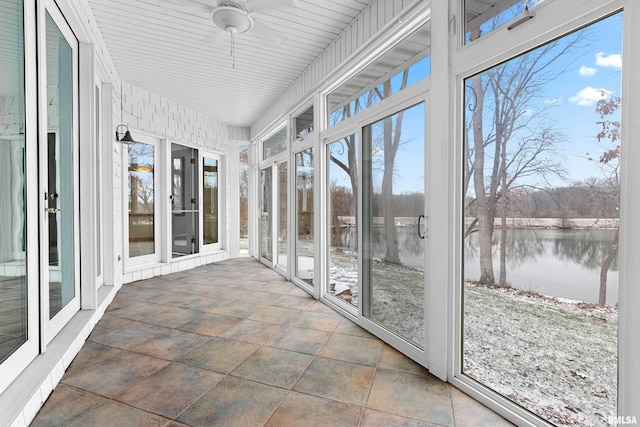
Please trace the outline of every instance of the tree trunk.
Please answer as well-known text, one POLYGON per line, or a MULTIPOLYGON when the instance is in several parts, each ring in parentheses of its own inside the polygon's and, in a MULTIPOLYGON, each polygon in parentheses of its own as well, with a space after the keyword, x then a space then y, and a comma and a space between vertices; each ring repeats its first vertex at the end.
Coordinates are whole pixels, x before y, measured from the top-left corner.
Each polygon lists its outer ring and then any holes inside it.
POLYGON ((618 252, 619 232, 619 227, 615 232, 614 239, 609 248, 609 251, 603 262, 601 266, 600 275, 600 280, 599 297, 598 304, 602 306, 606 305, 607 285, 607 275, 608 271, 618 252))
MULTIPOLYGON (((383 123, 384 128, 383 132, 384 144, 384 166, 382 182, 382 195, 386 250, 384 260, 389 263, 400 264, 398 241, 393 202, 393 177, 395 158, 395 151, 393 146, 392 133, 392 121, 391 117, 387 117, 383 123)), ((397 125, 396 132, 398 132, 397 125)))
POLYGON ((333 246, 338 247, 343 247, 342 238, 342 231, 337 213, 336 209, 332 208, 331 210, 332 222, 333 223, 334 239, 333 246))
POLYGON ((494 219, 489 201, 487 197, 485 186, 484 169, 485 156, 483 127, 484 91, 482 87, 482 75, 477 75, 472 78, 472 83, 471 87, 474 92, 476 100, 476 104, 472 114, 472 120, 474 151, 474 161, 473 165, 474 183, 474 188, 476 196, 478 227, 478 240, 480 256, 480 283, 487 284, 495 284, 493 268, 492 251, 492 237, 494 225, 494 219))
POLYGON ((506 145, 507 141, 502 132, 502 126, 496 126, 496 146, 500 148, 501 153, 500 158, 501 164, 499 169, 500 179, 500 184, 502 193, 501 226, 499 278, 499 286, 506 287, 507 283, 506 253, 507 251, 507 208, 508 204, 507 195, 507 182, 506 153, 507 149, 506 145))

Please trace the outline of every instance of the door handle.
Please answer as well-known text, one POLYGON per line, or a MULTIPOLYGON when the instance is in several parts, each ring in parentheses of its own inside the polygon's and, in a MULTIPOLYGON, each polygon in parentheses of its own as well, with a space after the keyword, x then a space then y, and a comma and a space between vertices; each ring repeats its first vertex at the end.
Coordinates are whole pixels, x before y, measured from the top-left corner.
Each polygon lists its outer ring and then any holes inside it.
POLYGON ((425 215, 419 215, 418 218, 418 237, 421 239, 425 239, 426 233, 424 234, 421 233, 421 223, 422 219, 426 219, 425 215))
POLYGON ((43 209, 48 213, 55 213, 60 212, 61 209, 59 208, 48 208, 50 207, 43 209))

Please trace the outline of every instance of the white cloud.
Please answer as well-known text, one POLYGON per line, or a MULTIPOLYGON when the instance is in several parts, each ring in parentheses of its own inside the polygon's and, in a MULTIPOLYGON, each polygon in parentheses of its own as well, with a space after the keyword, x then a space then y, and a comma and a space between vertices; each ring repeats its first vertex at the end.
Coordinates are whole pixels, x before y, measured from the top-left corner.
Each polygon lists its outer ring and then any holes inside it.
POLYGON ((597 71, 597 69, 596 68, 588 67, 583 65, 583 66, 580 67, 579 72, 580 75, 585 77, 589 77, 595 75, 597 71))
POLYGON ((601 88, 586 87, 581 90, 574 96, 569 98, 569 101, 574 103, 580 106, 592 106, 596 104, 602 97, 603 92, 607 95, 611 95, 611 91, 601 88))
POLYGON ((525 117, 532 117, 536 111, 531 108, 527 108, 527 109, 522 110, 521 115, 525 117))
POLYGON ((561 105, 564 99, 563 97, 553 99, 545 100, 545 104, 548 105, 561 105))
POLYGON ((622 66, 622 58, 620 54, 613 54, 607 55, 603 52, 598 52, 596 55, 596 65, 604 67, 611 67, 620 69, 622 66))

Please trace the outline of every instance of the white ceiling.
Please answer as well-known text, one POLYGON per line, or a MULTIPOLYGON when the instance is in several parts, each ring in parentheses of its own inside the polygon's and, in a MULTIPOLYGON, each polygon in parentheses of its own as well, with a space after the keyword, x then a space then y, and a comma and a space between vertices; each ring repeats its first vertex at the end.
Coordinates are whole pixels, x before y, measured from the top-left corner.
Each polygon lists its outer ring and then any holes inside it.
POLYGON ((249 10, 254 21, 254 28, 247 33, 235 35, 234 62, 231 58, 231 35, 214 27, 209 17, 210 11, 223 0, 88 0, 120 77, 124 80, 233 126, 249 127, 259 116, 373 0, 237 0, 249 10))

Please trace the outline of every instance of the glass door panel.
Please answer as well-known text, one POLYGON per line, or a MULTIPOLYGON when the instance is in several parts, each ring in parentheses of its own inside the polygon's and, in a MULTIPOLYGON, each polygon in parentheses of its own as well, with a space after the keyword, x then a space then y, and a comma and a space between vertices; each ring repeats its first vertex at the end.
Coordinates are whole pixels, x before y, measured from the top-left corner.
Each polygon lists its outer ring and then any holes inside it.
POLYGON ((328 262, 329 274, 328 293, 346 302, 354 307, 358 307, 358 285, 359 277, 358 254, 358 166, 357 161, 358 153, 358 138, 356 132, 326 145, 328 162, 327 179, 327 194, 329 221, 329 251, 328 262))
POLYGON ((363 128, 363 274, 367 275, 363 285, 366 299, 363 303, 363 312, 366 317, 395 334, 424 349, 424 297, 425 281, 424 277, 425 243, 423 232, 419 227, 425 211, 425 153, 425 104, 419 104, 363 128))
POLYGON ((288 242, 289 244, 288 234, 288 162, 278 164, 277 168, 278 172, 277 195, 278 205, 277 216, 277 228, 278 232, 277 247, 278 258, 276 264, 286 271, 288 267, 288 242))
POLYGON ((198 180, 197 182, 198 173, 197 169, 198 153, 196 149, 186 147, 176 144, 171 144, 171 187, 172 231, 172 258, 198 253, 199 247, 199 232, 198 228, 199 220, 198 215, 199 211, 198 180))
POLYGON ((314 152, 313 148, 309 148, 295 154, 295 168, 296 192, 295 196, 296 216, 296 277, 313 286, 314 270, 314 176, 314 152))
POLYGON ((95 162, 95 208, 96 240, 95 244, 96 262, 96 277, 97 285, 100 286, 104 283, 103 266, 103 260, 104 256, 103 252, 104 230, 103 224, 104 222, 104 213, 102 207, 102 189, 103 183, 101 155, 103 148, 102 135, 103 131, 102 126, 102 93, 99 85, 96 85, 95 90, 95 152, 97 158, 95 162))
MULTIPOLYGON (((22 0, 9 0, 0 3, 0 16, 4 17, 0 40, 0 74, 2 78, 0 84, 0 113, 3 117, 13 119, 0 125, 0 365, 28 341, 28 310, 27 265, 27 246, 26 223, 27 214, 26 195, 25 132, 25 100, 23 6, 22 0)), ((14 374, 0 370, 0 377, 8 377, 14 374)), ((0 393, 5 385, 5 381, 0 381, 0 393)))
POLYGON ((618 266, 617 261, 620 154, 620 104, 622 14, 617 14, 466 79, 465 120, 465 201, 463 232, 462 360, 461 373, 550 422, 560 425, 604 425, 617 411, 618 351, 618 266))
POLYGON ((260 229, 260 256, 264 259, 271 262, 273 261, 273 236, 272 232, 273 228, 272 219, 272 203, 273 195, 272 168, 270 167, 261 170, 261 206, 260 229))
POLYGON ((156 254, 155 223, 155 179, 154 175, 155 155, 155 145, 138 142, 127 144, 128 150, 128 229, 129 233, 128 250, 128 258, 134 258, 156 254))
POLYGON ((239 192, 240 236, 240 255, 249 255, 249 170, 245 169, 241 169, 239 172, 239 192))
POLYGON ((240 255, 249 255, 249 159, 250 149, 248 145, 239 146, 239 161, 240 165, 239 176, 239 224, 240 228, 239 243, 239 251, 240 255))
POLYGON ((203 231, 204 245, 211 245, 219 243, 219 180, 218 159, 205 157, 203 159, 203 201, 204 229, 203 231))
POLYGON ((45 155, 46 159, 45 208, 46 212, 45 223, 45 240, 47 248, 48 271, 47 278, 49 301, 49 319, 53 319, 64 307, 77 297, 75 254, 74 199, 75 189, 74 166, 74 49, 50 14, 46 11, 46 36, 47 121, 48 127, 45 155))

